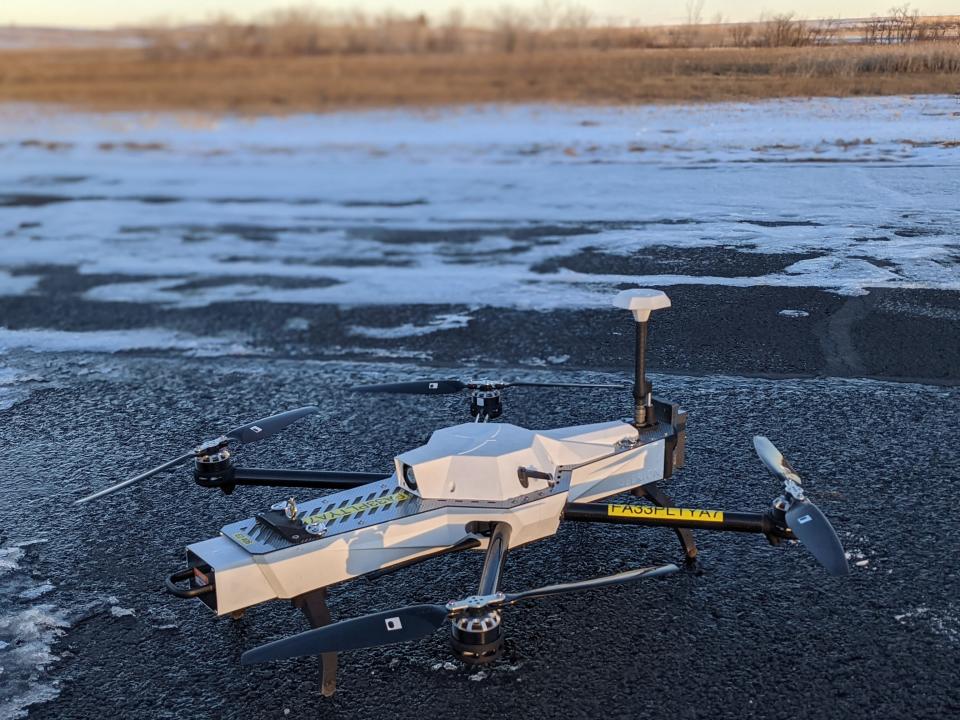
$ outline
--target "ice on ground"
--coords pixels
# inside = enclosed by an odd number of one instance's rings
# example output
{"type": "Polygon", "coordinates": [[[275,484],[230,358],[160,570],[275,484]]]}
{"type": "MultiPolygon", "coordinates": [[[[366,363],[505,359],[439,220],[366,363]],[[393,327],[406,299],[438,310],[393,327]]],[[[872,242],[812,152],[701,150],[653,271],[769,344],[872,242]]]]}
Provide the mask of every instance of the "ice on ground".
{"type": "Polygon", "coordinates": [[[335,345],[325,349],[323,348],[318,349],[319,354],[329,354],[337,356],[353,355],[366,356],[382,359],[402,359],[431,360],[432,354],[428,351],[410,350],[399,348],[390,349],[386,348],[362,347],[346,347],[335,345]]]}
{"type": "Polygon", "coordinates": [[[5,270],[0,269],[0,296],[7,295],[21,295],[31,291],[36,287],[39,277],[31,275],[13,275],[5,270]]]}
{"type": "Polygon", "coordinates": [[[284,328],[285,330],[301,332],[309,330],[310,326],[310,322],[308,319],[300,317],[294,317],[288,319],[284,324],[284,328]]]}
{"type": "Polygon", "coordinates": [[[29,329],[13,330],[0,327],[0,353],[18,349],[23,349],[40,352],[95,352],[112,353],[139,350],[176,350],[190,356],[246,355],[251,351],[242,338],[201,337],[159,328],[143,328],[111,331],[107,330],[84,332],[61,331],[41,329],[29,329]]]}
{"type": "Polygon", "coordinates": [[[110,612],[113,617],[118,618],[124,617],[135,616],[136,614],[134,610],[129,608],[123,608],[116,605],[110,606],[110,612]]]}
{"type": "MultiPolygon", "coordinates": [[[[53,363],[43,351],[43,343],[36,342],[37,338],[21,335],[8,348],[0,340],[0,412],[27,400],[35,391],[53,388],[86,380],[97,381],[118,379],[125,371],[115,358],[99,355],[92,357],[67,353],[60,357],[53,363]],[[24,338],[32,340],[24,344],[24,338]]],[[[183,350],[180,354],[191,354],[183,350]]],[[[97,347],[95,342],[90,349],[97,347]]],[[[4,328],[0,328],[1,336],[4,328]]]]}
{"type": "Polygon", "coordinates": [[[54,591],[54,587],[49,581],[38,585],[32,580],[29,568],[23,565],[30,548],[44,541],[37,539],[0,545],[0,674],[0,720],[25,717],[29,705],[50,700],[58,695],[56,684],[47,676],[47,668],[58,659],[52,647],[70,625],[69,614],[50,601],[34,605],[29,603],[54,591]]]}
{"type": "Polygon", "coordinates": [[[34,600],[54,590],[55,586],[48,581],[38,586],[23,591],[18,594],[18,598],[28,600],[34,600]]]}
{"type": "Polygon", "coordinates": [[[796,318],[800,318],[807,317],[810,315],[807,311],[795,309],[783,309],[778,312],[778,315],[785,317],[796,318]]]}
{"type": "Polygon", "coordinates": [[[70,625],[64,614],[51,604],[42,604],[18,611],[0,613],[0,640],[6,644],[0,652],[0,664],[3,668],[3,681],[0,685],[0,718],[15,718],[25,716],[27,705],[56,698],[58,692],[54,684],[45,678],[45,670],[59,658],[52,651],[52,646],[70,625]]]}
{"type": "Polygon", "coordinates": [[[458,313],[460,314],[442,314],[435,317],[423,325],[416,325],[408,323],[395,327],[379,327],[353,326],[349,328],[349,333],[358,336],[380,339],[395,339],[422,336],[449,329],[459,329],[467,327],[472,318],[469,314],[458,313]]]}
{"type": "Polygon", "coordinates": [[[24,556],[24,549],[15,545],[7,547],[0,547],[0,577],[8,573],[19,569],[19,560],[24,556]]]}
{"type": "Polygon", "coordinates": [[[906,625],[920,623],[924,624],[937,634],[953,642],[960,640],[960,614],[953,608],[939,610],[923,606],[919,606],[894,616],[895,620],[901,624],[906,625]]]}
{"type": "MultiPolygon", "coordinates": [[[[0,411],[7,409],[27,398],[30,394],[29,385],[41,381],[40,377],[34,374],[23,372],[22,370],[4,365],[0,365],[0,411]]],[[[4,351],[0,350],[0,355],[4,351]]]]}
{"type": "Polygon", "coordinates": [[[921,96],[610,108],[537,106],[481,107],[424,112],[380,111],[251,119],[154,114],[90,114],[23,106],[0,108],[0,130],[7,141],[0,149],[0,236],[9,236],[0,263],[0,292],[29,292],[35,286],[34,267],[54,264],[105,277],[84,294],[90,300],[158,303],[176,307],[255,301],[342,304],[457,304],[544,309],[604,306],[613,286],[690,284],[813,286],[856,296],[875,287],[960,289],[957,194],[960,190],[960,119],[952,96],[921,96]],[[632,272],[625,260],[661,246],[707,258],[702,263],[664,265],[665,272],[632,272]],[[743,274],[735,277],[710,273],[709,250],[743,254],[743,274]],[[750,272],[751,256],[811,255],[775,271],[750,272]],[[604,273],[574,270],[585,256],[606,258],[604,273]]]}

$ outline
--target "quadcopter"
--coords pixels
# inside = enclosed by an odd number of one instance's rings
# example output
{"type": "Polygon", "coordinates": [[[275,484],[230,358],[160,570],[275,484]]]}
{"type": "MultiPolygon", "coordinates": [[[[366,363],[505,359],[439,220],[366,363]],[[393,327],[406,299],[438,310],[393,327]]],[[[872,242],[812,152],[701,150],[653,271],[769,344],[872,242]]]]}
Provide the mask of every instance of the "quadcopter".
{"type": "Polygon", "coordinates": [[[243,425],[151,470],[76,501],[95,500],[193,459],[195,483],[231,495],[239,485],[334,490],[310,501],[283,500],[249,518],[224,526],[216,537],[187,546],[185,567],[166,577],[165,588],[176,597],[197,599],[219,616],[239,617],[249,607],[284,598],[304,613],[312,629],[244,651],[240,662],[248,664],[307,656],[322,657],[322,694],[333,695],[339,652],[423,639],[448,623],[453,654],[466,664],[477,665],[495,661],[503,648],[503,611],[522,601],[628,583],[678,572],[676,563],[645,567],[596,578],[510,593],[500,589],[501,574],[509,551],[556,534],[561,522],[595,522],[673,528],[681,542],[685,565],[696,564],[695,529],[760,534],[774,546],[784,540],[799,541],[832,576],[849,572],[845,552],[830,522],[807,497],[797,472],[769,440],[758,435],[753,442],[762,463],[782,485],[781,495],[762,513],[676,507],[659,485],[684,463],[686,412],[677,405],[656,399],[646,375],[646,346],[651,313],[671,306],[661,290],[636,289],[619,292],[612,304],[632,313],[636,330],[632,418],[539,431],[496,421],[503,413],[502,391],[516,385],[610,389],[627,385],[443,380],[407,382],[353,388],[358,391],[431,395],[469,392],[472,421],[436,430],[425,444],[397,455],[391,472],[378,473],[249,468],[235,465],[234,447],[268,438],[319,409],[305,406],[243,425]],[[361,577],[378,577],[432,558],[471,550],[485,553],[476,593],[446,603],[414,605],[332,623],[326,602],[328,588],[361,577]],[[639,502],[613,503],[604,500],[630,492],[639,502]]]}

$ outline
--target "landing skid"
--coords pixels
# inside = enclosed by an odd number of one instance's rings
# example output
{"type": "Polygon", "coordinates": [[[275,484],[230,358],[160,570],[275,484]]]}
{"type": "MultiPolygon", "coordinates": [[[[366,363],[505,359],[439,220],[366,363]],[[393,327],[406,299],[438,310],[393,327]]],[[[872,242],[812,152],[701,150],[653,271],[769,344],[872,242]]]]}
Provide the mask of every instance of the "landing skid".
{"type": "MultiPolygon", "coordinates": [[[[321,588],[296,597],[291,600],[292,605],[302,611],[313,629],[331,624],[331,616],[326,603],[327,592],[326,588],[321,588]]],[[[322,685],[321,691],[324,697],[331,697],[336,691],[336,677],[338,661],[338,653],[325,653],[321,655],[322,665],[322,685]]]]}
{"type": "MultiPolygon", "coordinates": [[[[639,498],[646,499],[659,507],[675,507],[674,503],[665,493],[656,481],[634,488],[630,493],[639,498]]],[[[698,549],[691,530],[683,527],[674,527],[675,532],[682,546],[685,557],[685,563],[689,566],[695,565],[697,561],[698,549]]]]}

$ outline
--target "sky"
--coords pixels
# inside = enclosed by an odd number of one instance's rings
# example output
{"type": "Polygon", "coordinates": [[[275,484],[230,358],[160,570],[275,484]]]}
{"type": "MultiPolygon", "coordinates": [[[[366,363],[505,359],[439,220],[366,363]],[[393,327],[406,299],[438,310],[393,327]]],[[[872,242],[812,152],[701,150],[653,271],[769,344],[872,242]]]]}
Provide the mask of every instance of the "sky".
{"type": "MultiPolygon", "coordinates": [[[[422,11],[434,17],[442,17],[450,8],[461,8],[471,13],[497,9],[505,5],[520,8],[536,8],[545,0],[374,0],[330,0],[312,3],[301,0],[142,0],[83,0],[79,3],[60,0],[0,0],[0,24],[82,27],[109,27],[163,20],[178,22],[193,22],[223,13],[246,18],[274,9],[310,5],[333,9],[358,8],[374,13],[387,10],[410,14],[422,11]]],[[[861,17],[885,13],[890,6],[904,4],[899,0],[703,0],[703,17],[706,22],[721,13],[724,20],[735,21],[755,20],[763,13],[771,14],[792,11],[805,18],[861,17]]],[[[596,18],[613,18],[651,24],[683,22],[686,16],[686,0],[662,0],[658,2],[644,2],[636,0],[590,0],[573,3],[591,9],[596,18]]],[[[924,14],[952,14],[960,11],[957,0],[923,0],[912,4],[924,14]]]]}

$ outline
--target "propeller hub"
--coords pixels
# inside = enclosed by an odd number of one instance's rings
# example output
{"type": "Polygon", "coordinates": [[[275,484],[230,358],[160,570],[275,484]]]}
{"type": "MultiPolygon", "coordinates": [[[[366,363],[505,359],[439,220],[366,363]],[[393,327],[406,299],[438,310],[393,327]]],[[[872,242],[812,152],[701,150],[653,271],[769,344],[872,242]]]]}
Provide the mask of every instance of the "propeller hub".
{"type": "Polygon", "coordinates": [[[472,417],[484,417],[487,419],[493,419],[501,416],[503,412],[503,407],[500,389],[496,389],[493,385],[484,385],[482,389],[471,389],[471,396],[470,411],[472,417]]]}
{"type": "Polygon", "coordinates": [[[506,599],[506,595],[500,591],[489,595],[474,595],[458,600],[453,600],[447,603],[445,607],[449,613],[456,614],[471,610],[481,610],[491,605],[496,605],[503,604],[506,599]]]}
{"type": "Polygon", "coordinates": [[[784,483],[784,490],[786,495],[794,500],[801,501],[806,499],[802,486],[797,482],[792,479],[787,479],[784,483]]]}
{"type": "Polygon", "coordinates": [[[454,618],[451,625],[451,645],[456,657],[466,664],[473,665],[486,664],[496,659],[502,649],[503,637],[500,612],[495,609],[478,613],[465,613],[454,618]]]}
{"type": "Polygon", "coordinates": [[[225,436],[202,444],[195,449],[195,464],[194,473],[195,481],[205,487],[212,487],[229,480],[233,472],[233,465],[232,454],[228,446],[229,441],[225,436]]]}
{"type": "Polygon", "coordinates": [[[202,456],[215,454],[226,448],[229,442],[229,438],[225,436],[219,436],[219,437],[206,441],[198,445],[194,449],[194,454],[199,457],[202,456]]]}

